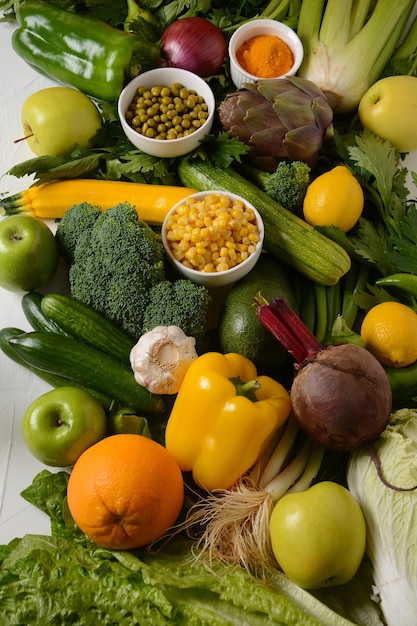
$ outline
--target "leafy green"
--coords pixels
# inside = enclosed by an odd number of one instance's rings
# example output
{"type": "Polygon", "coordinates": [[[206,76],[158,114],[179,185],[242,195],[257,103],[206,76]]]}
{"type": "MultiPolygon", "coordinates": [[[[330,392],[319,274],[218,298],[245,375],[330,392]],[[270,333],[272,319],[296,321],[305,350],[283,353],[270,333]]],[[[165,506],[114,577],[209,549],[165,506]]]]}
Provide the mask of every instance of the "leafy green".
{"type": "Polygon", "coordinates": [[[347,477],[349,488],[358,500],[364,512],[367,525],[367,551],[371,561],[376,592],[380,599],[386,622],[390,626],[412,626],[416,623],[417,603],[417,561],[415,557],[415,549],[417,539],[417,411],[409,409],[402,409],[392,414],[389,424],[375,444],[375,451],[380,461],[384,477],[393,485],[406,491],[388,488],[381,480],[372,458],[366,450],[354,451],[349,462],[347,477]]]}
{"type": "MultiPolygon", "coordinates": [[[[19,163],[11,167],[8,172],[11,176],[20,177],[33,174],[37,184],[54,180],[78,178],[89,178],[128,181],[159,184],[174,184],[177,180],[176,176],[177,158],[160,158],[149,155],[135,148],[125,136],[118,120],[114,105],[107,103],[100,103],[104,124],[95,137],[93,148],[87,149],[76,147],[69,156],[47,156],[35,157],[19,163]]],[[[247,153],[249,149],[245,144],[221,131],[218,135],[209,134],[192,155],[205,160],[209,159],[222,168],[227,167],[234,161],[240,161],[241,157],[247,153]]]]}
{"type": "Polygon", "coordinates": [[[364,190],[365,202],[363,214],[355,228],[347,234],[335,227],[317,227],[318,230],[339,244],[348,252],[352,259],[368,267],[371,272],[368,282],[349,296],[351,303],[366,311],[380,302],[400,300],[406,304],[410,304],[410,298],[397,290],[396,297],[382,287],[372,284],[373,280],[396,273],[406,273],[417,274],[417,263],[415,251],[417,244],[417,208],[416,201],[409,198],[409,190],[407,186],[407,176],[409,175],[413,184],[417,185],[417,173],[409,172],[401,164],[400,156],[391,143],[366,130],[348,130],[344,136],[335,130],[335,146],[340,159],[350,168],[364,190]]]}
{"type": "Polygon", "coordinates": [[[356,579],[353,588],[347,586],[332,592],[334,610],[324,604],[330,599],[325,589],[319,599],[299,588],[278,572],[268,581],[257,580],[242,569],[215,564],[210,571],[201,560],[195,561],[190,550],[190,541],[179,536],[153,549],[128,552],[112,551],[98,547],[77,530],[65,506],[65,497],[68,475],[64,472],[52,473],[44,469],[22,495],[30,502],[38,506],[52,518],[52,537],[27,535],[0,548],[0,623],[10,625],[36,626],[40,624],[124,626],[155,626],[171,624],[178,626],[223,626],[239,624],[243,626],[277,625],[282,626],[352,626],[356,625],[382,626],[375,608],[369,600],[370,588],[368,574],[356,579]],[[355,622],[341,616],[345,613],[354,616],[355,622]],[[359,591],[360,602],[356,602],[356,595],[359,591]]]}
{"type": "MultiPolygon", "coordinates": [[[[348,250],[351,255],[374,268],[381,277],[397,272],[417,273],[417,263],[415,259],[415,251],[417,244],[417,225],[416,202],[408,199],[409,193],[406,182],[407,168],[400,166],[400,156],[391,143],[375,135],[369,129],[343,139],[336,134],[335,138],[339,153],[351,169],[363,188],[365,197],[365,205],[364,212],[352,234],[344,235],[332,229],[325,229],[326,234],[337,241],[348,250]]],[[[368,290],[354,294],[354,302],[367,310],[370,306],[387,299],[392,299],[386,291],[376,288],[370,289],[368,284],[368,290]]]]}

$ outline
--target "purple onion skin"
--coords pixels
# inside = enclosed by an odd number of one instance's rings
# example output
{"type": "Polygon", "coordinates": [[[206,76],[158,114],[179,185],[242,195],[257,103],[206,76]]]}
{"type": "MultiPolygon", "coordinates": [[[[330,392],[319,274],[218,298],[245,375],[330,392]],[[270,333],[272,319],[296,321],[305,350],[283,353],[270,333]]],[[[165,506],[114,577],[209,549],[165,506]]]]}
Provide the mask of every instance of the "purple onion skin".
{"type": "Polygon", "coordinates": [[[377,438],[388,424],[392,407],[392,393],[390,383],[382,366],[376,358],[366,349],[354,344],[343,344],[327,347],[312,358],[305,361],[300,365],[291,387],[291,399],[293,412],[302,429],[314,440],[330,450],[339,451],[348,451],[365,446],[377,438]]]}

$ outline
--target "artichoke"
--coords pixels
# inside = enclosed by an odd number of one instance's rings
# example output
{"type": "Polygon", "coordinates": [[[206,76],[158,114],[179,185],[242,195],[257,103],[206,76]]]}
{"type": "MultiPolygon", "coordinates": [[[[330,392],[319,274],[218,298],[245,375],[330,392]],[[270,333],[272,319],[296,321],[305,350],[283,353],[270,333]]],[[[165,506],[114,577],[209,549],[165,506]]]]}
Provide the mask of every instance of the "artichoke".
{"type": "Polygon", "coordinates": [[[272,79],[259,80],[255,83],[245,84],[245,88],[230,94],[221,102],[218,109],[220,122],[224,130],[250,147],[249,159],[262,170],[273,172],[281,160],[302,161],[312,167],[316,164],[322,145],[333,137],[333,112],[323,92],[310,80],[298,77],[287,77],[278,80],[272,79]]]}

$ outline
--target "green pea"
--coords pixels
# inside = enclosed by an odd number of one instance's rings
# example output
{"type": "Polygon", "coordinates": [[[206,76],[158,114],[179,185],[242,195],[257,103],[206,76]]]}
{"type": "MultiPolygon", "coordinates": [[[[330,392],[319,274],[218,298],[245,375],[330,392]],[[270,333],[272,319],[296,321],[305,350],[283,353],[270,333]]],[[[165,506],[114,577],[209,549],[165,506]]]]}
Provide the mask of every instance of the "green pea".
{"type": "Polygon", "coordinates": [[[170,87],[158,84],[148,88],[144,86],[139,87],[132,101],[126,114],[126,120],[137,132],[156,139],[167,140],[179,138],[189,135],[202,125],[208,117],[208,107],[203,98],[197,94],[195,90],[186,88],[178,83],[173,83],[170,87]]]}
{"type": "Polygon", "coordinates": [[[159,97],[163,88],[163,86],[159,85],[155,85],[157,86],[152,87],[150,91],[154,97],[159,97]]]}

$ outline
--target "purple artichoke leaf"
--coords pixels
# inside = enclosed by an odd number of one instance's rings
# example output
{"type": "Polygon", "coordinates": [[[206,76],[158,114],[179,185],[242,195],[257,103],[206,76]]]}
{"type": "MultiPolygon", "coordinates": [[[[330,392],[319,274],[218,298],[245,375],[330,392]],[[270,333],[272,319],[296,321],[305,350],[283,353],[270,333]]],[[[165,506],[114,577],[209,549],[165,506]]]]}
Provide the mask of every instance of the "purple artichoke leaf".
{"type": "Polygon", "coordinates": [[[313,99],[317,97],[323,97],[326,101],[326,97],[324,93],[317,84],[312,81],[308,79],[297,76],[288,77],[289,80],[294,87],[304,92],[308,96],[313,99]]]}
{"type": "Polygon", "coordinates": [[[288,159],[293,160],[299,160],[305,162],[312,168],[316,165],[320,150],[323,144],[323,135],[319,128],[310,125],[295,129],[286,133],[283,143],[283,148],[288,159]]]}
{"type": "Polygon", "coordinates": [[[316,119],[316,123],[320,129],[324,132],[331,127],[333,120],[333,111],[325,98],[317,97],[312,102],[312,110],[316,119]]]}
{"type": "Polygon", "coordinates": [[[272,102],[273,102],[276,97],[291,91],[296,93],[301,90],[294,88],[292,82],[287,78],[277,80],[275,79],[270,79],[260,80],[255,83],[251,86],[251,90],[260,94],[267,99],[272,102]]]}
{"type": "Polygon", "coordinates": [[[293,129],[305,126],[309,124],[316,126],[316,119],[314,111],[311,106],[311,102],[305,99],[307,98],[298,92],[292,94],[289,93],[282,96],[278,96],[274,101],[273,108],[276,116],[287,129],[293,129]]]}
{"type": "Polygon", "coordinates": [[[266,156],[279,157],[283,158],[286,157],[286,153],[283,147],[285,143],[286,134],[285,129],[278,127],[273,127],[269,128],[266,128],[252,135],[248,144],[253,148],[253,156],[266,156]]]}
{"type": "Polygon", "coordinates": [[[221,123],[226,127],[230,127],[241,123],[249,107],[262,103],[265,103],[265,99],[260,96],[256,99],[252,94],[249,100],[247,93],[242,92],[235,96],[228,96],[219,104],[218,111],[221,123]]]}
{"type": "Polygon", "coordinates": [[[285,128],[281,123],[270,104],[264,101],[262,104],[249,108],[243,120],[244,125],[250,130],[253,135],[256,132],[265,130],[269,132],[277,127],[281,129],[285,132],[285,128]]]}

